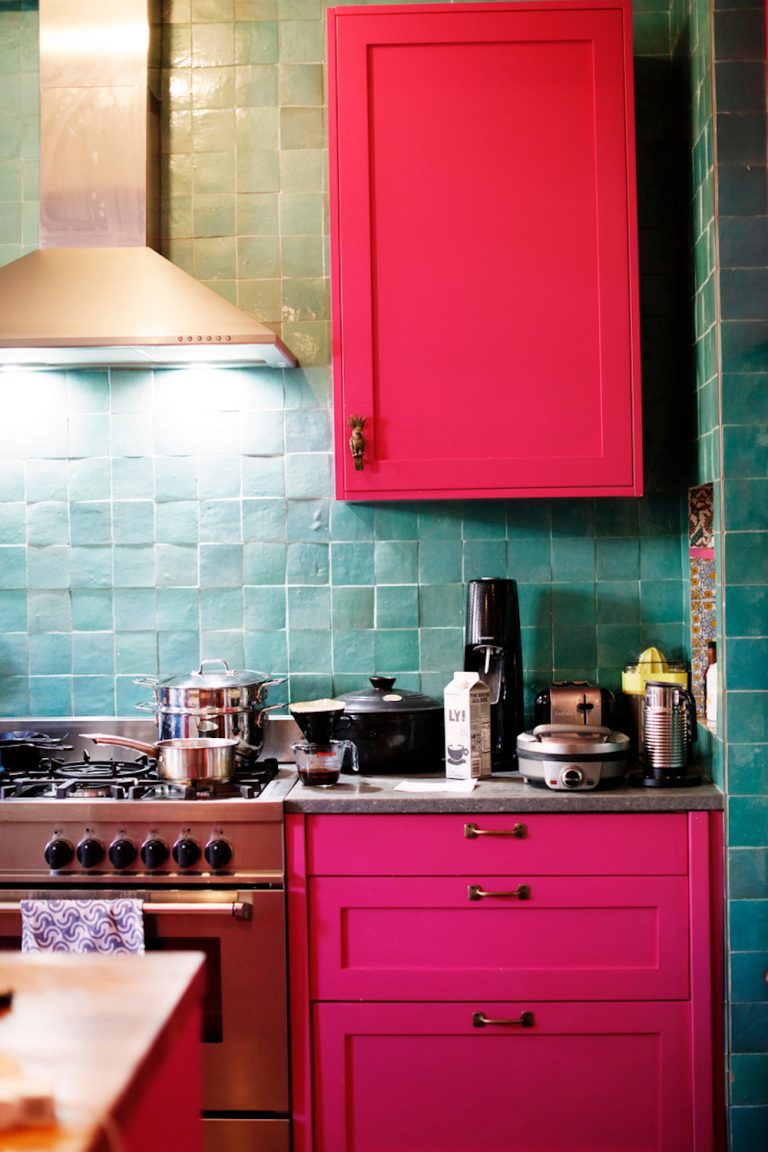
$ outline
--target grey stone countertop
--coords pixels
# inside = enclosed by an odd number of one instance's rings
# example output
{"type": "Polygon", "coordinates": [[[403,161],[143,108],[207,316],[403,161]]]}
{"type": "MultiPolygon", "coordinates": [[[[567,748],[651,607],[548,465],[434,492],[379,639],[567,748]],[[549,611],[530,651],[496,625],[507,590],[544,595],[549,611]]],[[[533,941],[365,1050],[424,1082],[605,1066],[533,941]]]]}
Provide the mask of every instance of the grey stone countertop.
{"type": "Polygon", "coordinates": [[[285,812],[314,813],[426,814],[460,812],[653,812],[719,810],[724,807],[724,794],[713,784],[706,781],[698,786],[678,788],[653,788],[623,784],[590,791],[565,792],[527,783],[515,773],[494,775],[478,782],[470,793],[458,794],[446,790],[432,791],[446,780],[440,775],[396,776],[343,774],[336,785],[326,788],[305,786],[298,779],[285,800],[285,812]],[[428,784],[430,791],[402,791],[397,787],[403,780],[413,785],[428,784]]]}

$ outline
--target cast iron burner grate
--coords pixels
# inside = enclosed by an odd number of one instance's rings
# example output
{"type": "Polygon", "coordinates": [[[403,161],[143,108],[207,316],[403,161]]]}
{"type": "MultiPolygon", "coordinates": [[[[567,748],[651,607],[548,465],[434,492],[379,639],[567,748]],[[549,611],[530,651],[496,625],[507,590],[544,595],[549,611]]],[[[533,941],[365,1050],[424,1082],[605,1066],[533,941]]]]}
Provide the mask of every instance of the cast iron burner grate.
{"type": "Polygon", "coordinates": [[[87,754],[83,761],[75,763],[48,762],[46,774],[16,775],[0,784],[0,800],[23,800],[45,799],[68,800],[103,798],[118,800],[199,800],[237,798],[252,799],[258,796],[278,772],[278,761],[272,757],[239,766],[235,776],[228,782],[201,780],[191,784],[162,779],[157,774],[156,761],[145,756],[135,761],[91,761],[87,754]]]}

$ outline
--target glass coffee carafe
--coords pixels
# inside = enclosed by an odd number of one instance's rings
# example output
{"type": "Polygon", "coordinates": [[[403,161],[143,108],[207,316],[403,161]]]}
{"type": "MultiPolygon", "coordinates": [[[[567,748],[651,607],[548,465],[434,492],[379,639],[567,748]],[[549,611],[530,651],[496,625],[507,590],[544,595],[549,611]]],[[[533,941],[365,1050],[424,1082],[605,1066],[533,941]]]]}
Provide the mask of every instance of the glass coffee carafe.
{"type": "Polygon", "coordinates": [[[359,771],[357,748],[352,741],[334,739],[335,730],[349,725],[349,718],[343,716],[345,706],[343,701],[329,698],[312,701],[302,701],[290,705],[288,709],[306,738],[291,745],[299,777],[303,784],[312,786],[329,787],[337,783],[345,763],[349,763],[353,771],[359,771]]]}

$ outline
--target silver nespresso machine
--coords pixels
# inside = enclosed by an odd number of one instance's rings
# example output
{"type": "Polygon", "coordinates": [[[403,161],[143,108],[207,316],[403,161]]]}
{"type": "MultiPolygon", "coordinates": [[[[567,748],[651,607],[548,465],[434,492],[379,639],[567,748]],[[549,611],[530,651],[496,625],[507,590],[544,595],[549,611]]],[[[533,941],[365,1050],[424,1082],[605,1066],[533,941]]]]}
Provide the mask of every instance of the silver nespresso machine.
{"type": "Polygon", "coordinates": [[[507,771],[517,769],[516,738],[524,726],[521,640],[517,586],[514,580],[498,578],[473,579],[468,584],[464,658],[464,670],[477,672],[490,689],[491,712],[492,770],[507,771]]]}

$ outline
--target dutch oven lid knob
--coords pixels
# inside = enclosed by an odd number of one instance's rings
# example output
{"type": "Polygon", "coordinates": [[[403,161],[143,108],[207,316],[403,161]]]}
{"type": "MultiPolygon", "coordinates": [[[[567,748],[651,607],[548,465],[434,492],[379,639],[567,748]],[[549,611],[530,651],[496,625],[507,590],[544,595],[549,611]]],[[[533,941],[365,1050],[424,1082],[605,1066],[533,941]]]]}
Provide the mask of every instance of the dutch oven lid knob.
{"type": "Polygon", "coordinates": [[[393,687],[396,681],[396,677],[380,676],[371,676],[369,680],[374,689],[380,690],[386,692],[390,691],[393,687]]]}

